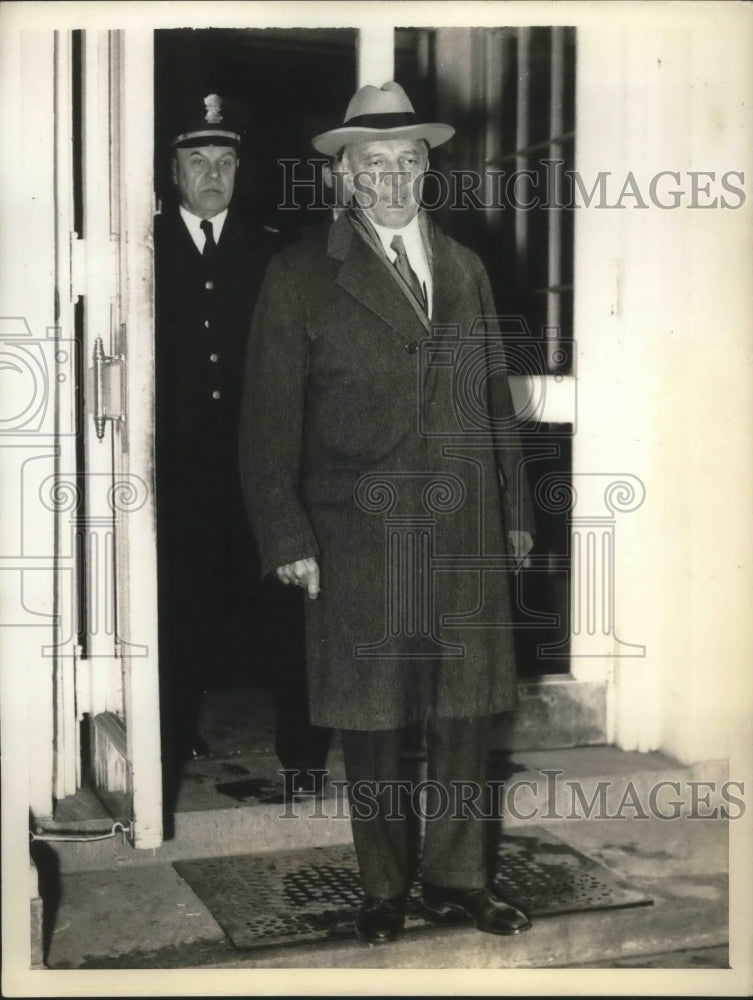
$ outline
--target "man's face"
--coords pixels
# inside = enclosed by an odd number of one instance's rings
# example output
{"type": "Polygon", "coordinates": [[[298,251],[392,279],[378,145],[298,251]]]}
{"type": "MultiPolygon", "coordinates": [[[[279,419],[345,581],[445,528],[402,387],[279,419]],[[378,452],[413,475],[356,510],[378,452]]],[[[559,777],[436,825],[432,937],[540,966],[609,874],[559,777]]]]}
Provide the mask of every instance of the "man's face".
{"type": "Polygon", "coordinates": [[[172,179],[178,189],[182,206],[195,215],[207,220],[223,211],[229,204],[232,197],[238,160],[234,147],[220,146],[207,146],[194,148],[177,148],[172,161],[172,179]]]}
{"type": "Polygon", "coordinates": [[[414,218],[419,209],[420,179],[427,167],[427,156],[425,146],[422,140],[380,140],[347,146],[342,163],[345,169],[344,182],[346,192],[356,200],[368,218],[380,225],[389,228],[402,228],[414,218]]]}

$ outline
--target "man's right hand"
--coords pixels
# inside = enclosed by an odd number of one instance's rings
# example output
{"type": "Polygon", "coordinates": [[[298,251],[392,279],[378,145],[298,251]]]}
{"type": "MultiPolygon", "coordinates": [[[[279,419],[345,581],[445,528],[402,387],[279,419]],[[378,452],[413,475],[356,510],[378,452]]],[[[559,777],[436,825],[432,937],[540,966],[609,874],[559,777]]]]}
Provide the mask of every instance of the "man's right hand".
{"type": "Polygon", "coordinates": [[[316,599],[319,593],[319,566],[315,557],[308,557],[277,568],[276,573],[279,580],[285,584],[293,584],[306,589],[310,599],[316,599]]]}

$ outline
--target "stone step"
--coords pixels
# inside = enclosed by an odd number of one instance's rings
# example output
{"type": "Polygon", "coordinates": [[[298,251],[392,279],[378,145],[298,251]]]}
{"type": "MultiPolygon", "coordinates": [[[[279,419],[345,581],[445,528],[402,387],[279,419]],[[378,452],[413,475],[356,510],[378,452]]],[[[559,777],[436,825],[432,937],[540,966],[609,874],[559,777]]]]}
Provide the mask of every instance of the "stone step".
{"type": "Polygon", "coordinates": [[[481,933],[469,926],[423,930],[407,935],[398,943],[370,948],[355,940],[309,946],[271,949],[263,953],[239,952],[233,959],[211,963],[215,968],[332,968],[495,969],[577,967],[592,963],[651,954],[656,952],[724,945],[728,939],[726,899],[720,898],[711,905],[708,900],[689,902],[656,896],[652,906],[602,911],[593,911],[540,918],[529,931],[514,937],[498,937],[481,933]]]}
{"type": "Polygon", "coordinates": [[[725,945],[728,940],[728,823],[719,819],[670,821],[653,818],[648,819],[552,821],[541,828],[604,866],[635,890],[652,899],[651,905],[583,911],[536,918],[532,930],[511,938],[486,935],[469,926],[431,928],[410,933],[400,942],[388,946],[366,947],[353,939],[309,946],[266,949],[265,953],[237,952],[218,963],[227,968],[489,968],[546,968],[583,965],[671,951],[725,945]]]}
{"type": "Polygon", "coordinates": [[[651,905],[575,912],[535,918],[533,929],[517,937],[501,938],[479,933],[469,925],[411,930],[399,943],[369,948],[352,938],[316,944],[251,950],[235,950],[200,899],[168,863],[56,875],[59,902],[50,958],[51,968],[153,968],[281,969],[312,968],[343,969],[351,968],[478,969],[579,967],[623,959],[639,965],[641,955],[722,946],[728,941],[728,824],[715,819],[695,822],[628,819],[624,821],[558,821],[545,829],[614,873],[623,883],[652,900],[651,905]]]}

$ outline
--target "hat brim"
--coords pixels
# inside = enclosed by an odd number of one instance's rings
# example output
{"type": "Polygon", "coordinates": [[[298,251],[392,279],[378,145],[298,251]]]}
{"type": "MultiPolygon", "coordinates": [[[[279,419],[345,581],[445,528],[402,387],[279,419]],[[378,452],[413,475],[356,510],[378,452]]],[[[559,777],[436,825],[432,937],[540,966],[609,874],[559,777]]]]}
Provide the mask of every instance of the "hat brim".
{"type": "Polygon", "coordinates": [[[183,133],[175,137],[170,144],[174,148],[194,148],[206,146],[217,146],[238,147],[241,142],[241,136],[237,131],[204,129],[183,133]]]}
{"type": "Polygon", "coordinates": [[[345,145],[385,140],[408,139],[424,139],[432,149],[449,140],[455,133],[455,129],[451,126],[439,123],[401,126],[383,129],[360,126],[350,127],[346,126],[323,133],[313,138],[312,144],[317,151],[333,157],[345,145]]]}

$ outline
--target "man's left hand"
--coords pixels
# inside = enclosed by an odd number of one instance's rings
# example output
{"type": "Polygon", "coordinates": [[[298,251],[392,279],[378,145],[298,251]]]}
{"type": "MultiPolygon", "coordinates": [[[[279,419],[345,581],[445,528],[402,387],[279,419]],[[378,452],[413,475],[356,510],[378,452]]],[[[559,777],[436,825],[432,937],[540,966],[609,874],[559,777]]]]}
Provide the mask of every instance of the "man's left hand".
{"type": "Polygon", "coordinates": [[[531,560],[529,555],[534,546],[534,542],[532,533],[527,531],[510,530],[508,533],[508,548],[510,552],[516,558],[516,572],[523,568],[528,568],[531,564],[531,560]]]}

